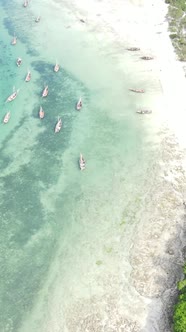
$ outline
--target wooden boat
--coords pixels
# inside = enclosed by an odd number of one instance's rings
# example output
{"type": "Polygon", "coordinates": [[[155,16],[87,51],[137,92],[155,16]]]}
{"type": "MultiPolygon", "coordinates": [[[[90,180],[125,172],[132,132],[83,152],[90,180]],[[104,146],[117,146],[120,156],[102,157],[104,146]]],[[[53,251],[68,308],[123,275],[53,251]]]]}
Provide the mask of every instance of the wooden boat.
{"type": "Polygon", "coordinates": [[[142,89],[136,89],[130,88],[129,90],[133,92],[140,93],[144,93],[146,91],[142,89]]]}
{"type": "Polygon", "coordinates": [[[5,124],[8,123],[9,120],[11,115],[10,112],[6,112],[8,113],[6,114],[3,121],[5,124]]]}
{"type": "Polygon", "coordinates": [[[55,133],[57,133],[61,130],[62,126],[62,122],[61,118],[58,117],[58,120],[56,124],[55,129],[54,128],[55,133]]]}
{"type": "Polygon", "coordinates": [[[152,112],[152,110],[139,110],[135,113],[142,114],[151,114],[152,112]]]}
{"type": "Polygon", "coordinates": [[[141,59],[146,60],[150,60],[155,59],[151,56],[142,56],[141,59]]]}
{"type": "Polygon", "coordinates": [[[25,0],[23,4],[23,6],[25,9],[28,5],[28,0],[25,0]]]}
{"type": "Polygon", "coordinates": [[[86,163],[85,160],[82,155],[81,153],[80,155],[79,162],[79,166],[81,170],[84,170],[86,166],[85,167],[86,163]]]}
{"type": "Polygon", "coordinates": [[[16,45],[17,41],[17,37],[15,36],[14,36],[11,42],[11,45],[16,45]]]}
{"type": "Polygon", "coordinates": [[[39,114],[39,118],[42,119],[44,118],[45,114],[43,109],[41,105],[40,107],[39,114]]]}
{"type": "Polygon", "coordinates": [[[48,86],[46,86],[43,91],[42,93],[42,97],[47,97],[48,93],[48,86]]]}
{"type": "Polygon", "coordinates": [[[18,58],[16,62],[16,63],[19,68],[22,63],[22,59],[20,58],[18,58]]]}
{"type": "Polygon", "coordinates": [[[126,49],[129,51],[139,51],[141,49],[137,47],[131,47],[126,49]]]}
{"type": "Polygon", "coordinates": [[[31,72],[29,70],[25,79],[26,82],[29,82],[31,79],[31,72]]]}
{"type": "Polygon", "coordinates": [[[39,23],[41,18],[42,17],[38,16],[37,17],[35,20],[36,23],[39,23]]]}
{"type": "Polygon", "coordinates": [[[81,96],[80,98],[76,105],[76,108],[79,112],[81,110],[82,106],[82,101],[81,96]]]}
{"type": "Polygon", "coordinates": [[[58,72],[60,68],[59,64],[57,64],[57,61],[54,67],[54,72],[58,72]]]}
{"type": "Polygon", "coordinates": [[[20,90],[17,90],[15,91],[8,97],[6,101],[9,102],[13,101],[17,96],[19,91],[20,90]]]}

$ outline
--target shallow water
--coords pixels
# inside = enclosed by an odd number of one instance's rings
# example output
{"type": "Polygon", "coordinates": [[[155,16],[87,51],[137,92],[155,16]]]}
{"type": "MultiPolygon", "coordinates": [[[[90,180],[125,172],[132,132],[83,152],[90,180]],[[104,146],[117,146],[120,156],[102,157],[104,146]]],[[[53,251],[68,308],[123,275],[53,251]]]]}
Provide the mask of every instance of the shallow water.
{"type": "MultiPolygon", "coordinates": [[[[82,331],[138,331],[144,326],[150,300],[134,281],[133,275],[137,272],[139,276],[143,268],[136,260],[137,248],[132,255],[131,251],[137,244],[136,233],[148,220],[148,216],[144,214],[144,203],[148,204],[148,196],[157,181],[156,176],[160,171],[157,165],[162,156],[162,138],[170,134],[160,132],[164,121],[161,114],[163,97],[155,66],[139,61],[139,54],[130,54],[125,50],[127,41],[116,37],[116,32],[107,23],[98,24],[92,10],[88,19],[89,25],[79,22],[83,14],[87,21],[87,8],[83,2],[79,7],[72,3],[61,1],[30,3],[26,9],[19,3],[1,1],[1,78],[0,82],[1,90],[0,100],[3,117],[7,110],[11,110],[11,120],[6,126],[1,124],[0,136],[1,158],[1,173],[0,188],[1,206],[0,257],[1,261],[0,306],[0,331],[63,331],[67,332],[82,331]],[[135,95],[128,91],[128,87],[136,87],[137,82],[148,90],[148,94],[135,95]],[[12,103],[4,103],[14,86],[20,89],[18,96],[12,103]],[[78,161],[80,151],[85,157],[88,166],[84,172],[79,172],[78,161]],[[153,108],[152,116],[141,116],[135,113],[140,107],[153,108]],[[58,115],[62,117],[63,123],[62,131],[57,135],[53,134],[58,115]],[[82,112],[75,111],[75,104],[81,95],[83,100],[82,112]],[[46,116],[41,122],[37,117],[40,104],[44,108],[46,116]],[[42,90],[46,83],[49,87],[49,94],[45,101],[41,97],[42,90]],[[32,73],[32,80],[28,83],[23,82],[29,68],[32,73]],[[52,70],[56,60],[60,63],[60,71],[56,74],[52,70]],[[10,44],[14,32],[19,38],[15,47],[10,44]],[[22,57],[24,63],[18,69],[15,63],[18,56],[22,57]],[[33,21],[37,15],[41,15],[41,21],[37,24],[33,21]]],[[[112,3],[103,8],[114,18],[112,3]]],[[[130,1],[126,4],[142,6],[142,2],[130,1]]],[[[94,2],[96,12],[103,4],[94,2]]]]}

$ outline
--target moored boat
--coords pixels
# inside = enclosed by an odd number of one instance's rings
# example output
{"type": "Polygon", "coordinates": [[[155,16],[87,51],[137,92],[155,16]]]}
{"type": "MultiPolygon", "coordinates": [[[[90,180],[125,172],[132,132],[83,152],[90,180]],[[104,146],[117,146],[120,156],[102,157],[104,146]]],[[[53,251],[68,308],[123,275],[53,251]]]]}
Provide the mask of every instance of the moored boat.
{"type": "Polygon", "coordinates": [[[42,97],[46,97],[48,94],[48,86],[46,86],[43,91],[42,93],[42,97]]]}
{"type": "Polygon", "coordinates": [[[12,45],[16,45],[17,41],[17,37],[15,36],[14,36],[11,42],[12,45]]]}
{"type": "Polygon", "coordinates": [[[151,56],[142,56],[141,59],[146,60],[150,60],[155,59],[151,56]]]}
{"type": "Polygon", "coordinates": [[[54,128],[55,133],[57,133],[61,130],[62,126],[62,122],[61,118],[58,117],[58,120],[56,124],[55,129],[54,128]]]}
{"type": "Polygon", "coordinates": [[[132,51],[139,51],[141,49],[137,47],[129,47],[131,48],[127,48],[127,50],[132,51]]]}
{"type": "Polygon", "coordinates": [[[41,105],[40,107],[39,114],[39,118],[42,119],[44,118],[45,114],[44,110],[43,109],[41,105]]]}
{"type": "Polygon", "coordinates": [[[152,112],[152,110],[139,110],[137,111],[136,112],[136,113],[141,114],[151,114],[152,112]]]}
{"type": "Polygon", "coordinates": [[[137,89],[129,88],[130,91],[138,93],[143,93],[146,91],[143,89],[137,89]]]}
{"type": "Polygon", "coordinates": [[[82,155],[81,153],[80,155],[79,162],[79,166],[81,170],[84,170],[86,166],[86,164],[85,160],[82,155]]]}
{"type": "Polygon", "coordinates": [[[28,5],[28,0],[25,0],[23,4],[23,8],[24,6],[26,8],[28,5]]]}
{"type": "Polygon", "coordinates": [[[54,67],[54,72],[58,72],[60,68],[59,63],[58,65],[57,61],[54,67]]]}
{"type": "Polygon", "coordinates": [[[19,91],[20,90],[17,90],[15,91],[8,97],[6,101],[9,102],[13,101],[17,96],[19,91]]]}
{"type": "Polygon", "coordinates": [[[35,20],[36,23],[39,23],[41,18],[42,17],[38,16],[37,17],[35,20]]]}
{"type": "Polygon", "coordinates": [[[20,58],[18,58],[16,62],[16,63],[19,68],[22,63],[22,59],[20,58]]]}
{"type": "Polygon", "coordinates": [[[8,123],[9,120],[11,115],[10,112],[7,112],[7,113],[4,118],[3,121],[5,124],[8,123]]]}
{"type": "Polygon", "coordinates": [[[78,111],[81,110],[82,106],[82,101],[81,96],[80,98],[76,105],[76,108],[78,111]]]}
{"type": "Polygon", "coordinates": [[[29,70],[25,79],[26,82],[29,82],[31,79],[31,72],[29,70]]]}

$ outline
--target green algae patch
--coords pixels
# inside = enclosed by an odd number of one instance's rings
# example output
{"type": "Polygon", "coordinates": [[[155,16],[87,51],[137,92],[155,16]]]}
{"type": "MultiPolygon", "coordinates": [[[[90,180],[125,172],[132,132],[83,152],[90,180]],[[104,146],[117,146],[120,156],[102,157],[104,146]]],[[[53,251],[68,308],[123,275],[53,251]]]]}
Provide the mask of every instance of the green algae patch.
{"type": "Polygon", "coordinates": [[[123,219],[120,223],[119,225],[121,226],[125,225],[126,221],[123,219]]]}
{"type": "Polygon", "coordinates": [[[100,266],[101,265],[104,263],[100,260],[98,260],[97,262],[96,260],[96,265],[100,266]]]}
{"type": "Polygon", "coordinates": [[[112,247],[105,247],[105,251],[108,253],[111,253],[113,249],[112,247]]]}

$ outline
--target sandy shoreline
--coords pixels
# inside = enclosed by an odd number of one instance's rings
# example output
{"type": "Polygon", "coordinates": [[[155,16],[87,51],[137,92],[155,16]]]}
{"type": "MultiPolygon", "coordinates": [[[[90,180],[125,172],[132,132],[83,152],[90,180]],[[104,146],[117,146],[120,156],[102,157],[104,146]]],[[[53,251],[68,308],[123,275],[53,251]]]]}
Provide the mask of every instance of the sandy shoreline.
{"type": "MultiPolygon", "coordinates": [[[[146,36],[146,44],[144,39],[139,41],[140,46],[155,57],[154,61],[159,72],[159,77],[163,93],[163,100],[165,111],[163,115],[165,127],[165,131],[161,133],[162,137],[161,149],[162,153],[160,165],[157,165],[156,176],[159,174],[156,183],[156,188],[152,187],[146,202],[148,210],[144,212],[144,223],[140,224],[135,241],[135,245],[131,251],[132,258],[131,262],[133,267],[132,278],[136,289],[141,295],[152,299],[149,308],[145,327],[141,330],[144,332],[153,331],[169,332],[172,331],[172,317],[173,307],[177,295],[176,284],[181,276],[183,260],[182,250],[186,244],[184,231],[185,223],[185,217],[182,203],[185,198],[186,187],[185,186],[185,169],[184,165],[186,144],[184,124],[186,119],[184,98],[186,85],[186,81],[183,68],[184,64],[178,61],[169,37],[168,28],[168,24],[165,18],[167,11],[167,7],[162,0],[156,2],[152,1],[145,2],[146,10],[146,14],[150,19],[146,26],[141,29],[149,33],[146,36]],[[154,214],[150,216],[148,211],[152,211],[154,206],[154,214]]],[[[143,34],[141,30],[139,36],[143,34]]]]}
{"type": "MultiPolygon", "coordinates": [[[[184,99],[186,86],[186,81],[183,68],[185,64],[178,61],[169,37],[168,28],[168,23],[166,19],[167,7],[163,0],[145,1],[134,1],[134,5],[130,3],[125,11],[125,6],[118,0],[118,10],[114,13],[104,12],[103,20],[104,20],[102,32],[112,39],[116,36],[121,43],[123,39],[128,41],[127,47],[134,46],[140,47],[140,54],[155,56],[154,60],[147,63],[147,70],[151,70],[160,82],[163,94],[161,107],[164,126],[160,134],[162,142],[161,147],[162,152],[161,163],[156,165],[155,175],[159,175],[156,182],[156,188],[152,187],[145,203],[148,209],[144,211],[144,222],[140,223],[135,240],[135,244],[131,250],[131,263],[132,267],[131,282],[138,293],[147,300],[151,299],[148,307],[145,325],[140,331],[147,332],[152,331],[170,332],[173,306],[177,294],[176,283],[181,275],[183,262],[182,249],[186,244],[184,236],[184,214],[182,203],[186,193],[184,167],[184,149],[186,148],[185,129],[186,112],[184,99]],[[154,208],[154,216],[148,215],[154,208]],[[105,21],[114,28],[109,29],[105,21]]],[[[86,5],[82,1],[82,14],[87,21],[96,20],[93,12],[87,16],[86,5]]],[[[102,23],[98,20],[97,30],[101,28],[102,23]]],[[[138,331],[137,327],[132,330],[128,327],[127,331],[138,331]]]]}

